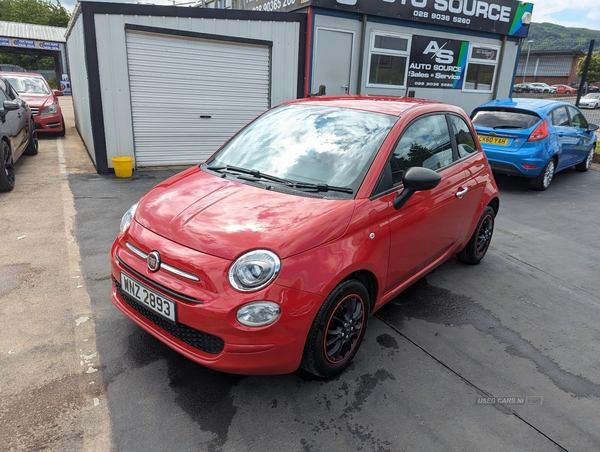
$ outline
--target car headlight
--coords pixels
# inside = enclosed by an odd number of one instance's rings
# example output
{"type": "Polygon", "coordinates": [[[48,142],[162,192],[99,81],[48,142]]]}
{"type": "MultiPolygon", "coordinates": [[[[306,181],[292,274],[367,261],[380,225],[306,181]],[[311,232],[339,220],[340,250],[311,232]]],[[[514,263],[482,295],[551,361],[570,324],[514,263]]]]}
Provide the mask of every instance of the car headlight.
{"type": "Polygon", "coordinates": [[[229,283],[236,289],[244,292],[255,291],[269,284],[277,275],[280,269],[280,260],[276,254],[267,250],[253,250],[241,256],[234,262],[229,271],[229,283]]]}
{"type": "Polygon", "coordinates": [[[138,204],[139,203],[134,203],[123,216],[121,220],[120,229],[121,234],[125,232],[128,228],[133,220],[138,204]]]}
{"type": "Polygon", "coordinates": [[[41,115],[55,114],[58,110],[57,106],[54,104],[51,105],[47,107],[42,110],[41,115]]]}
{"type": "Polygon", "coordinates": [[[266,326],[274,322],[279,318],[281,311],[279,305],[273,302],[267,301],[259,301],[246,304],[239,309],[236,316],[238,321],[245,326],[254,327],[266,326]]]}

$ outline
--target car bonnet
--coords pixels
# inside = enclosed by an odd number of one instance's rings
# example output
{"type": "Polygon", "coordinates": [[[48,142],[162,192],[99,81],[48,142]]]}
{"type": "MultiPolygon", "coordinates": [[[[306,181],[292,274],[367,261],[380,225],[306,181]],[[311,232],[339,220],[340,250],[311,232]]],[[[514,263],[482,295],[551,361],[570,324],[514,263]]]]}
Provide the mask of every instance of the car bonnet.
{"type": "Polygon", "coordinates": [[[159,235],[194,250],[230,260],[251,249],[270,249],[283,258],[302,252],[339,237],[347,229],[354,207],[353,200],[333,200],[282,193],[248,185],[211,175],[195,167],[158,185],[147,193],[140,201],[135,218],[141,225],[159,235]]]}

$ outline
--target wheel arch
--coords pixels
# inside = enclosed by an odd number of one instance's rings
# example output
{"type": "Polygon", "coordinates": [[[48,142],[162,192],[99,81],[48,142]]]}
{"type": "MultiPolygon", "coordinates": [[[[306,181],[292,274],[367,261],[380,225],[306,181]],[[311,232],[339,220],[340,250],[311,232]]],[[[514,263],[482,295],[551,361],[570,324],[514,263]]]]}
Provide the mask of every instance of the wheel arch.
{"type": "Polygon", "coordinates": [[[488,204],[494,211],[494,214],[496,217],[499,211],[499,206],[500,202],[499,198],[495,197],[493,198],[492,198],[488,204]]]}
{"type": "Polygon", "coordinates": [[[364,269],[362,270],[358,270],[346,276],[340,283],[345,281],[352,280],[357,280],[363,284],[367,290],[370,299],[369,304],[370,312],[372,312],[374,306],[377,299],[377,295],[379,290],[379,285],[376,276],[369,270],[364,269]]]}

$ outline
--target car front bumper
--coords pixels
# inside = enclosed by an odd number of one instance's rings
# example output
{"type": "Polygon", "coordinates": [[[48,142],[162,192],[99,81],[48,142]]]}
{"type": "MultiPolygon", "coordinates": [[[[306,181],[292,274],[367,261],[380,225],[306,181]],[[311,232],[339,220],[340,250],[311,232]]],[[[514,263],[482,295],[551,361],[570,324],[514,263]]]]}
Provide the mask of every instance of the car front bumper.
{"type": "Polygon", "coordinates": [[[37,114],[33,116],[34,121],[37,133],[51,133],[60,132],[64,130],[64,124],[61,111],[54,114],[44,115],[37,114]]]}
{"type": "Polygon", "coordinates": [[[116,239],[111,250],[112,283],[111,298],[113,304],[132,320],[152,335],[176,351],[197,363],[212,369],[236,374],[284,374],[296,371],[301,362],[305,341],[312,322],[324,300],[320,296],[272,283],[263,290],[253,293],[240,293],[227,286],[226,277],[231,261],[197,253],[145,230],[143,244],[149,245],[148,237],[152,237],[151,249],[166,250],[164,258],[177,265],[176,256],[180,254],[193,267],[206,270],[198,273],[202,275],[202,283],[189,282],[174,275],[166,275],[161,271],[154,273],[147,270],[146,262],[133,254],[125,245],[125,239],[121,236],[116,239]],[[171,322],[144,306],[126,293],[121,286],[122,272],[146,285],[152,280],[151,290],[176,303],[176,322],[171,322]],[[267,326],[253,328],[242,325],[236,319],[237,309],[250,302],[265,300],[275,302],[280,306],[281,314],[277,321],[267,326]],[[180,299],[175,293],[180,293],[184,296],[180,299]],[[189,302],[193,298],[199,302],[189,302]]]}

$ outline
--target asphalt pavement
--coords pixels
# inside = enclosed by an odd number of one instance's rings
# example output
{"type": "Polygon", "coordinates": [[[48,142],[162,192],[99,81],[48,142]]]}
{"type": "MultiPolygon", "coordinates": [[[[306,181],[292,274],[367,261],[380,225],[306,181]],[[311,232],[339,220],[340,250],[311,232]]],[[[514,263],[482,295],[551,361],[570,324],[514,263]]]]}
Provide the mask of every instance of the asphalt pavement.
{"type": "Polygon", "coordinates": [[[39,156],[23,158],[17,165],[17,186],[12,193],[0,195],[0,224],[3,240],[0,267],[0,450],[121,451],[449,451],[503,451],[600,450],[600,433],[597,420],[600,409],[600,265],[599,261],[600,237],[600,172],[579,173],[571,169],[557,174],[547,192],[530,191],[525,180],[498,176],[502,202],[491,247],[479,266],[466,266],[452,259],[403,293],[371,318],[364,344],[348,371],[329,381],[316,380],[301,372],[280,376],[239,376],[215,372],[192,363],[158,342],[122,315],[110,302],[109,250],[123,213],[148,189],[182,169],[170,168],[136,171],[128,180],[96,173],[73,125],[72,107],[66,97],[67,137],[41,139],[39,156]]]}

